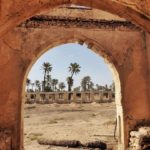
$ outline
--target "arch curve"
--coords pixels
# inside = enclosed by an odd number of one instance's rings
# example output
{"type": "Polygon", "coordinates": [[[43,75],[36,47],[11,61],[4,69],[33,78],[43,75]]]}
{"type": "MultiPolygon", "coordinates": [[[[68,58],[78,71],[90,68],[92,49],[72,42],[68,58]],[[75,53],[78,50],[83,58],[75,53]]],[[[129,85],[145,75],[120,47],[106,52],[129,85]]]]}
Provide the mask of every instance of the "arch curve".
{"type": "Polygon", "coordinates": [[[5,2],[1,3],[5,6],[3,8],[4,10],[6,5],[6,11],[8,12],[1,15],[2,16],[0,20],[1,24],[0,29],[0,37],[10,30],[18,25],[22,22],[31,17],[43,11],[48,10],[51,8],[57,7],[66,4],[72,4],[90,7],[103,10],[119,16],[131,21],[144,29],[149,32],[150,32],[150,19],[145,15],[141,12],[136,10],[130,6],[126,6],[124,2],[118,2],[117,0],[113,1],[115,0],[58,0],[52,1],[46,0],[42,1],[36,0],[31,2],[31,0],[26,1],[22,1],[18,0],[13,5],[11,2],[9,7],[5,4],[5,2]],[[12,6],[13,9],[8,9],[8,8],[12,6]],[[11,16],[8,14],[12,14],[11,16]]]}
{"type": "MultiPolygon", "coordinates": [[[[97,55],[102,56],[109,68],[113,76],[115,84],[116,91],[115,92],[115,96],[117,115],[117,121],[119,126],[121,123],[121,129],[118,125],[118,131],[120,136],[121,134],[121,137],[119,137],[118,150],[122,149],[123,150],[125,149],[124,132],[124,120],[122,103],[121,88],[121,83],[118,71],[117,72],[117,68],[115,65],[113,57],[110,55],[108,55],[107,50],[99,43],[98,42],[88,38],[86,36],[74,34],[75,35],[69,35],[65,36],[65,39],[60,37],[56,39],[53,40],[53,42],[48,40],[37,50],[34,58],[29,65],[26,71],[24,78],[22,92],[22,97],[26,96],[25,95],[25,91],[26,79],[28,74],[32,67],[35,63],[40,57],[41,56],[50,49],[55,47],[61,45],[69,43],[77,43],[81,45],[86,44],[88,48],[95,52],[97,55]]],[[[21,116],[23,116],[22,114],[21,116]]],[[[22,104],[23,106],[23,103],[22,104]]]]}

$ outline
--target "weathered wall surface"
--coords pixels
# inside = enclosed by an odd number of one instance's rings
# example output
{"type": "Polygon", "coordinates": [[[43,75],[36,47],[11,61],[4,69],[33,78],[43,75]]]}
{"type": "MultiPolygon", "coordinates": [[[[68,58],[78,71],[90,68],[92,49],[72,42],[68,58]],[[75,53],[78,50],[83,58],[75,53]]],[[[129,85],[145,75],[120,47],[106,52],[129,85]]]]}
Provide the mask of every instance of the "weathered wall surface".
{"type": "MultiPolygon", "coordinates": [[[[146,40],[146,44],[147,54],[148,68],[148,73],[147,71],[149,82],[148,80],[148,85],[150,85],[150,38],[150,34],[146,34],[145,36],[146,40]]],[[[149,87],[149,101],[150,99],[150,86],[149,87]]]]}
{"type": "Polygon", "coordinates": [[[100,91],[96,90],[98,91],[81,91],[75,92],[77,91],[69,92],[71,93],[65,91],[57,92],[43,92],[39,91],[33,92],[26,92],[25,95],[25,103],[31,104],[35,103],[44,104],[48,104],[57,103],[62,104],[74,102],[77,103],[90,103],[94,102],[99,103],[110,103],[115,101],[115,93],[111,91],[105,91],[107,90],[100,91]],[[68,99],[69,93],[71,96],[69,97],[71,97],[69,101],[68,99]]]}
{"type": "Polygon", "coordinates": [[[22,22],[27,19],[34,15],[43,11],[44,10],[49,10],[49,9],[59,5],[68,4],[73,4],[89,6],[90,7],[104,10],[120,16],[121,17],[125,18],[128,20],[132,21],[137,24],[141,26],[146,30],[150,32],[150,18],[149,20],[150,14],[150,2],[147,0],[133,0],[131,3],[131,0],[52,0],[54,1],[47,0],[43,0],[41,1],[37,0],[31,1],[33,0],[28,0],[24,1],[20,0],[0,0],[0,37],[6,33],[6,32],[22,22]]]}
{"type": "Polygon", "coordinates": [[[88,8],[80,8],[76,7],[73,5],[69,6],[71,7],[63,6],[56,8],[54,8],[50,10],[39,13],[39,15],[44,15],[55,16],[70,17],[74,17],[78,18],[77,17],[88,19],[97,19],[114,20],[126,20],[124,19],[112,14],[105,11],[100,10],[96,9],[88,8]]]}
{"type": "Polygon", "coordinates": [[[148,16],[150,16],[150,4],[149,0],[131,0],[133,1],[127,0],[115,0],[122,3],[137,10],[138,11],[139,11],[148,16]]]}
{"type": "MultiPolygon", "coordinates": [[[[148,83],[149,79],[148,70],[148,63],[146,46],[144,33],[140,31],[122,30],[113,29],[113,30],[90,29],[76,28],[69,28],[59,27],[55,27],[43,28],[16,28],[10,32],[5,35],[0,41],[0,73],[1,71],[0,83],[1,87],[0,92],[0,127],[4,129],[10,129],[12,134],[12,143],[14,150],[19,150],[20,145],[21,141],[21,114],[23,81],[27,75],[27,71],[37,59],[41,54],[50,48],[64,43],[73,42],[80,40],[88,44],[92,45],[92,49],[94,49],[96,53],[102,55],[115,65],[120,77],[121,82],[122,96],[122,104],[124,113],[125,133],[126,147],[128,143],[129,131],[134,128],[137,122],[143,119],[150,120],[150,103],[148,94],[149,92],[149,87],[148,83]]],[[[61,60],[63,64],[63,60],[61,60]]]]}
{"type": "MultiPolygon", "coordinates": [[[[150,119],[150,86],[149,88],[150,82],[150,36],[141,32],[121,31],[109,30],[109,32],[104,30],[98,31],[100,30],[74,29],[67,29],[55,27],[48,29],[25,29],[17,28],[12,30],[14,27],[30,17],[56,6],[64,4],[73,4],[89,6],[90,7],[104,10],[120,16],[137,24],[150,33],[150,4],[149,0],[75,0],[53,0],[55,1],[45,0],[40,1],[38,0],[28,0],[24,1],[20,0],[0,0],[0,74],[0,86],[1,84],[0,93],[0,127],[2,131],[11,130],[12,142],[13,149],[18,150],[22,141],[20,141],[21,123],[21,101],[22,97],[21,95],[24,76],[31,63],[43,52],[50,47],[52,47],[60,44],[78,39],[85,41],[88,43],[94,43],[94,46],[98,53],[104,54],[110,61],[114,63],[120,76],[123,100],[122,100],[125,122],[126,146],[128,142],[128,131],[133,129],[137,122],[142,122],[143,119],[148,120],[150,119]],[[104,50],[100,50],[101,47],[104,50]]],[[[1,149],[9,149],[11,148],[4,145],[1,149]]],[[[3,138],[0,142],[4,143],[3,138]]]]}

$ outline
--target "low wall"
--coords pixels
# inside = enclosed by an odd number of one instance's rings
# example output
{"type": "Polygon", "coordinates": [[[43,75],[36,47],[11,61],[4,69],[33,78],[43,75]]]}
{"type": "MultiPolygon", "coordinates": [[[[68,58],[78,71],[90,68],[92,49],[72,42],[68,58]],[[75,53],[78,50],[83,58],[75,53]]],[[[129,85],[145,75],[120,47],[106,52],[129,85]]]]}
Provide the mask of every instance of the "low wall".
{"type": "Polygon", "coordinates": [[[25,99],[25,103],[59,103],[63,104],[72,102],[79,103],[87,103],[96,102],[98,103],[111,102],[115,100],[115,93],[111,91],[90,91],[86,92],[27,92],[26,95],[25,99]],[[69,95],[71,96],[70,100],[68,100],[69,95]]]}

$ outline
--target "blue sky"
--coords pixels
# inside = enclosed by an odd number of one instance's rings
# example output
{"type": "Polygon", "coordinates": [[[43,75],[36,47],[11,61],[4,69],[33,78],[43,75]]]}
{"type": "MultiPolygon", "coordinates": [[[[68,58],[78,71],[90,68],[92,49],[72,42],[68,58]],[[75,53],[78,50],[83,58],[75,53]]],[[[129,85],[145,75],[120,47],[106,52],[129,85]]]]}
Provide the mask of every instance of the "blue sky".
{"type": "Polygon", "coordinates": [[[89,49],[88,49],[86,45],[81,45],[73,43],[69,43],[69,44],[60,45],[60,46],[53,48],[49,50],[41,56],[33,66],[28,76],[32,81],[33,82],[36,80],[43,80],[43,72],[41,69],[43,62],[47,62],[51,63],[53,68],[51,74],[52,78],[58,79],[60,83],[61,82],[65,82],[65,83],[67,87],[66,79],[70,74],[68,71],[68,66],[72,63],[76,62],[81,65],[81,69],[80,73],[75,76],[74,77],[74,87],[79,86],[82,78],[87,75],[91,76],[92,80],[95,84],[99,84],[103,85],[107,84],[109,85],[112,83],[113,79],[112,75],[107,65],[104,61],[103,58],[98,55],[89,49]]]}

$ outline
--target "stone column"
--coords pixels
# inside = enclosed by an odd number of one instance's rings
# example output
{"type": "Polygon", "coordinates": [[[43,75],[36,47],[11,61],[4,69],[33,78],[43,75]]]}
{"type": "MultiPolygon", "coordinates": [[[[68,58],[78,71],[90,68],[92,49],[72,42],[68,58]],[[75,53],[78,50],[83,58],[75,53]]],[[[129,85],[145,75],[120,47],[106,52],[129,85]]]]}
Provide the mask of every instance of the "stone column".
{"type": "Polygon", "coordinates": [[[82,104],[85,100],[86,99],[85,92],[81,92],[81,102],[82,104]]]}
{"type": "Polygon", "coordinates": [[[109,101],[112,101],[112,92],[110,91],[109,90],[108,95],[109,101]]]}
{"type": "Polygon", "coordinates": [[[59,102],[59,93],[57,92],[53,93],[55,94],[55,102],[59,102]]]}
{"type": "Polygon", "coordinates": [[[68,92],[64,92],[63,94],[65,95],[63,95],[64,103],[68,103],[68,92]]]}
{"type": "Polygon", "coordinates": [[[90,91],[90,101],[92,102],[96,101],[94,99],[94,92],[92,91],[90,91]]]}
{"type": "Polygon", "coordinates": [[[77,99],[76,92],[73,92],[73,98],[72,100],[75,104],[77,99]]]}
{"type": "Polygon", "coordinates": [[[49,93],[45,93],[45,99],[48,100],[49,100],[49,93]]]}
{"type": "Polygon", "coordinates": [[[40,101],[40,92],[37,92],[36,95],[36,102],[39,101],[40,101]]]}
{"type": "Polygon", "coordinates": [[[103,92],[101,91],[100,90],[99,95],[100,97],[99,102],[102,102],[103,100],[103,92]]]}

